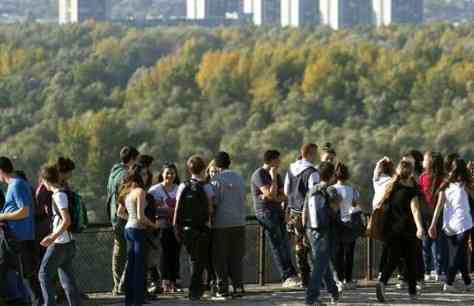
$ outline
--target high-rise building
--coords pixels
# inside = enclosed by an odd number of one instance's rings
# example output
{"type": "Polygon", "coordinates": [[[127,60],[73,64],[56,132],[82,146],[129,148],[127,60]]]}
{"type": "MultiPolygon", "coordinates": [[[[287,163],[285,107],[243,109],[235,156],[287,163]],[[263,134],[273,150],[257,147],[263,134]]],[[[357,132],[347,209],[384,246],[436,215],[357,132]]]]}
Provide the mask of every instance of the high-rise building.
{"type": "Polygon", "coordinates": [[[242,5],[239,0],[187,0],[186,3],[187,19],[198,19],[217,18],[225,18],[228,13],[230,14],[235,13],[239,14],[242,10],[242,5]]]}
{"type": "Polygon", "coordinates": [[[308,25],[312,25],[319,24],[319,0],[281,0],[281,26],[289,26],[296,27],[308,25]]]}
{"type": "Polygon", "coordinates": [[[243,9],[245,14],[252,14],[252,20],[255,25],[260,25],[279,24],[280,22],[281,0],[244,0],[244,5],[243,9]]]}
{"type": "Polygon", "coordinates": [[[374,24],[378,26],[394,24],[401,23],[411,23],[415,24],[423,22],[423,12],[424,0],[372,0],[372,7],[373,15],[372,20],[374,24]]]}
{"type": "Polygon", "coordinates": [[[369,25],[371,22],[371,0],[320,0],[320,13],[321,23],[335,29],[347,28],[359,25],[369,25]]]}
{"type": "Polygon", "coordinates": [[[107,20],[108,16],[109,9],[108,4],[108,0],[59,0],[59,24],[82,22],[86,20],[90,19],[98,21],[103,21],[107,20]]]}

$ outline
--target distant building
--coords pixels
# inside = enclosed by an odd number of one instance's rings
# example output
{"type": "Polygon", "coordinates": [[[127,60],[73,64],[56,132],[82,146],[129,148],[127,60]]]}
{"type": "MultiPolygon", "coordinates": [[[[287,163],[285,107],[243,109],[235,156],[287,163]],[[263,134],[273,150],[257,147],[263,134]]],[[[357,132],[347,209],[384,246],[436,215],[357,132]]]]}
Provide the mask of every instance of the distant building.
{"type": "Polygon", "coordinates": [[[243,7],[241,0],[186,0],[186,15],[188,19],[196,19],[219,18],[225,18],[229,14],[234,14],[238,15],[242,13],[243,7]]]}
{"type": "Polygon", "coordinates": [[[424,0],[372,0],[373,15],[372,20],[375,25],[379,26],[402,23],[410,23],[415,24],[423,22],[423,18],[424,0]]]}
{"type": "Polygon", "coordinates": [[[59,23],[61,24],[82,22],[89,19],[100,21],[104,21],[108,19],[108,15],[109,9],[108,4],[108,0],[59,0],[59,23]]]}
{"type": "Polygon", "coordinates": [[[319,24],[319,0],[281,0],[281,26],[287,26],[298,27],[308,25],[314,25],[319,24]]]}
{"type": "Polygon", "coordinates": [[[281,11],[281,0],[244,0],[243,10],[245,14],[251,14],[254,25],[273,25],[281,23],[280,11],[281,11]]]}
{"type": "Polygon", "coordinates": [[[360,25],[367,25],[371,24],[372,18],[372,6],[371,0],[320,0],[319,3],[321,24],[329,26],[334,29],[348,28],[360,25]]]}

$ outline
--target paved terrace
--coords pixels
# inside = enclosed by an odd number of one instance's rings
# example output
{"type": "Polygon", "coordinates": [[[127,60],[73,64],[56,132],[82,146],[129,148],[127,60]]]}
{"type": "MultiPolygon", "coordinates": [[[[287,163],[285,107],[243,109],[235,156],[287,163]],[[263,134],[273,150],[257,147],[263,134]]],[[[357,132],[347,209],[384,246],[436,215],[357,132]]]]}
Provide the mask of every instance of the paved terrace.
{"type": "MultiPolygon", "coordinates": [[[[375,294],[375,282],[360,282],[360,288],[353,290],[344,292],[340,302],[337,305],[342,306],[388,305],[395,306],[401,305],[408,306],[422,305],[426,306],[459,305],[474,306],[474,292],[457,294],[448,294],[441,292],[441,285],[436,283],[427,283],[421,295],[415,303],[408,300],[408,291],[396,289],[393,285],[387,287],[387,296],[389,300],[383,304],[377,302],[375,294]]],[[[149,302],[148,306],[184,306],[188,305],[237,306],[251,305],[254,306],[300,306],[304,305],[304,291],[300,290],[296,291],[291,291],[283,289],[276,285],[269,285],[262,287],[252,285],[246,286],[247,292],[245,297],[241,299],[223,301],[213,301],[205,299],[198,302],[191,302],[184,298],[184,294],[168,295],[159,296],[159,300],[149,302]]],[[[96,306],[100,305],[113,306],[120,306],[124,305],[122,299],[113,297],[109,294],[90,294],[90,299],[84,306],[96,306]]],[[[325,293],[323,290],[323,302],[329,302],[325,293]]]]}

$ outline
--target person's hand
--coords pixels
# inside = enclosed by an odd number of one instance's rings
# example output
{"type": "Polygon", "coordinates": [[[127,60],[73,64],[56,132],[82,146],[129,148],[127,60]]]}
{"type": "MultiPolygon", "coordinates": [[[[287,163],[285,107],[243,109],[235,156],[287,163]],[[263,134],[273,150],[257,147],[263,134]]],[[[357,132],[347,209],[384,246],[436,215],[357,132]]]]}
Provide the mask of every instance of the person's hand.
{"type": "Polygon", "coordinates": [[[431,225],[428,231],[428,234],[431,239],[436,239],[437,237],[437,230],[436,226],[432,225],[431,225]]]}
{"type": "Polygon", "coordinates": [[[278,168],[276,167],[271,167],[269,173],[270,171],[270,175],[272,179],[276,179],[278,172],[278,168]]]}
{"type": "Polygon", "coordinates": [[[417,238],[421,240],[422,239],[424,234],[424,230],[422,228],[418,228],[420,229],[417,229],[417,233],[416,234],[417,238]]]}
{"type": "Polygon", "coordinates": [[[48,247],[52,244],[54,243],[54,238],[50,235],[46,236],[40,243],[40,245],[44,247],[48,247]]]}

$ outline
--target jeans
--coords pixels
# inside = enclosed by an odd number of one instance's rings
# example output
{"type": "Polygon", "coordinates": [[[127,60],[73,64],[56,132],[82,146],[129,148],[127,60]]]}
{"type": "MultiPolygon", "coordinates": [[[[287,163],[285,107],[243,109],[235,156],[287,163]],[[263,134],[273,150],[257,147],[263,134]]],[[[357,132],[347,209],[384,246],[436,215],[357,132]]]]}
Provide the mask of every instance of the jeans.
{"type": "Polygon", "coordinates": [[[286,227],[285,225],[283,212],[279,210],[265,210],[256,212],[256,217],[261,226],[263,226],[264,231],[270,243],[271,250],[277,267],[280,273],[282,281],[287,279],[287,278],[295,276],[296,272],[291,260],[291,248],[286,227]]]}
{"type": "Polygon", "coordinates": [[[195,299],[200,298],[203,293],[202,282],[204,269],[208,267],[209,261],[210,235],[210,228],[196,229],[187,228],[183,232],[183,239],[184,245],[191,259],[191,278],[189,290],[189,297],[195,299]]]}
{"type": "Polygon", "coordinates": [[[145,269],[145,230],[134,228],[125,228],[125,236],[127,247],[127,265],[125,275],[125,306],[140,306],[144,303],[145,269]]]}
{"type": "Polygon", "coordinates": [[[125,240],[124,231],[126,221],[118,217],[118,223],[113,226],[114,238],[112,257],[112,270],[114,286],[113,291],[116,292],[124,292],[124,272],[126,267],[127,259],[127,255],[126,251],[127,249],[127,245],[125,240]]]}
{"type": "Polygon", "coordinates": [[[77,306],[81,305],[80,295],[76,283],[73,272],[73,261],[76,249],[74,241],[64,244],[60,244],[54,243],[48,247],[42,260],[39,272],[39,279],[41,286],[44,302],[44,306],[55,306],[56,304],[53,279],[57,270],[59,276],[60,282],[66,294],[66,297],[70,306],[77,306]]]}
{"type": "Polygon", "coordinates": [[[462,275],[465,284],[467,285],[471,284],[471,279],[468,270],[466,257],[467,253],[467,245],[469,237],[469,231],[465,232],[457,235],[447,236],[447,240],[449,249],[449,264],[446,283],[449,285],[452,285],[455,279],[457,272],[460,271],[462,275]]]}
{"type": "Polygon", "coordinates": [[[312,259],[313,267],[309,284],[306,293],[305,303],[310,305],[319,300],[321,286],[323,278],[329,293],[334,297],[338,297],[338,290],[334,279],[332,270],[330,266],[330,260],[332,251],[334,248],[333,240],[328,233],[323,233],[316,230],[308,230],[307,235],[311,245],[312,253],[312,259]]]}

